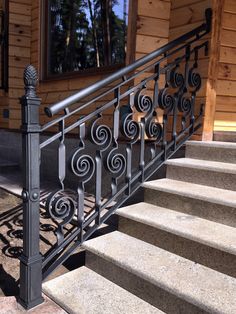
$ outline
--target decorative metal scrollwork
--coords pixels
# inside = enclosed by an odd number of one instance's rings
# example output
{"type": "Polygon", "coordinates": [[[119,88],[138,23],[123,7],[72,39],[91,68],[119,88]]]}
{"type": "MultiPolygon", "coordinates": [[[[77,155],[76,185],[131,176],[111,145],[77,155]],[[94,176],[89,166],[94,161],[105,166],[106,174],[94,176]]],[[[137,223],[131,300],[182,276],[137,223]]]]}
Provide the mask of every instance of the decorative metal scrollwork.
{"type": "Polygon", "coordinates": [[[188,113],[190,112],[192,107],[192,103],[191,99],[183,96],[179,99],[178,104],[178,109],[179,111],[184,113],[188,113]]]}
{"type": "Polygon", "coordinates": [[[115,153],[116,150],[117,152],[117,148],[115,148],[111,150],[108,155],[105,162],[105,167],[114,177],[118,178],[124,173],[126,166],[126,161],[125,157],[121,154],[119,153],[115,153]]]}
{"type": "Polygon", "coordinates": [[[80,181],[86,182],[90,180],[94,173],[95,168],[95,164],[93,158],[89,155],[81,155],[81,151],[84,149],[78,149],[73,155],[71,159],[71,169],[74,174],[78,177],[79,177],[80,181]]]}
{"type": "Polygon", "coordinates": [[[159,107],[163,110],[168,110],[170,112],[172,110],[175,103],[175,99],[173,95],[172,95],[168,92],[168,88],[165,88],[160,91],[158,99],[159,107]]]}
{"type": "Polygon", "coordinates": [[[111,143],[112,135],[111,129],[108,126],[104,125],[99,125],[97,124],[98,122],[102,117],[100,114],[97,119],[94,121],[93,122],[90,127],[90,131],[89,133],[90,139],[92,143],[98,146],[102,146],[104,149],[108,147],[111,143]]]}
{"type": "Polygon", "coordinates": [[[135,96],[134,103],[135,107],[138,112],[143,113],[149,112],[151,111],[153,107],[153,103],[151,97],[144,95],[141,94],[143,90],[144,89],[140,89],[136,94],[135,96]]]}
{"type": "Polygon", "coordinates": [[[201,77],[199,73],[195,72],[195,68],[194,66],[191,70],[190,68],[188,80],[189,86],[195,88],[195,92],[198,92],[196,91],[200,90],[201,86],[201,77]]]}
{"type": "Polygon", "coordinates": [[[139,138],[140,132],[140,128],[139,124],[135,121],[133,119],[133,113],[129,113],[127,114],[126,114],[122,122],[121,129],[122,134],[127,138],[133,141],[135,141],[139,138]]]}
{"type": "Polygon", "coordinates": [[[73,200],[69,195],[68,197],[67,191],[59,190],[60,191],[52,192],[48,197],[46,203],[46,210],[49,215],[55,220],[60,222],[60,225],[64,225],[70,222],[75,212],[75,204],[73,200]]]}
{"type": "Polygon", "coordinates": [[[182,73],[177,72],[177,71],[179,68],[177,65],[175,68],[171,70],[170,75],[170,83],[173,88],[181,88],[184,84],[184,77],[182,73]]]}
{"type": "Polygon", "coordinates": [[[157,122],[151,121],[146,125],[145,131],[148,138],[152,138],[156,140],[158,143],[161,140],[163,132],[163,129],[161,124],[157,122]]]}

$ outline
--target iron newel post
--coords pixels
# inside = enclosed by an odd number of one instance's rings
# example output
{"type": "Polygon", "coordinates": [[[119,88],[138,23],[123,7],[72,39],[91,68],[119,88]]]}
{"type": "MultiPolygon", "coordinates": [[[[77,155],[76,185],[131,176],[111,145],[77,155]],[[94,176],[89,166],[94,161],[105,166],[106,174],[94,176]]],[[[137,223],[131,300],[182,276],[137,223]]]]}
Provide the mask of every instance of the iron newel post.
{"type": "Polygon", "coordinates": [[[40,157],[39,136],[41,128],[39,122],[39,108],[41,101],[36,94],[36,87],[38,79],[36,69],[30,65],[25,68],[24,74],[25,94],[21,99],[22,113],[22,143],[23,165],[23,189],[22,193],[23,203],[23,253],[20,259],[20,295],[19,302],[24,308],[29,309],[43,302],[42,293],[42,257],[39,250],[40,216],[40,157]]]}

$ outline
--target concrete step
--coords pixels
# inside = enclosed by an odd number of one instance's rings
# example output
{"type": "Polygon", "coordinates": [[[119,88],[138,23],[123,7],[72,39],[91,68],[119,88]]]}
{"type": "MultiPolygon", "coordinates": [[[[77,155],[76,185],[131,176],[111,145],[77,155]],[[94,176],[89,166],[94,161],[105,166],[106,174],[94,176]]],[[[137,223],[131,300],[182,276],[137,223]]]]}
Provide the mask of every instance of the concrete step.
{"type": "Polygon", "coordinates": [[[236,279],[181,257],[145,242],[117,231],[88,241],[83,246],[87,250],[86,261],[86,266],[140,297],[160,309],[168,313],[182,313],[186,314],[205,313],[236,313],[236,279]]]}
{"type": "Polygon", "coordinates": [[[208,187],[201,185],[180,181],[168,179],[161,179],[158,180],[147,182],[143,184],[144,190],[144,198],[145,202],[159,206],[164,207],[210,220],[228,225],[236,228],[236,192],[212,187],[208,187]]]}
{"type": "Polygon", "coordinates": [[[209,221],[195,216],[182,213],[165,208],[146,203],[140,203],[118,209],[116,213],[119,215],[119,226],[118,230],[124,233],[154,245],[211,268],[231,276],[236,277],[236,229],[225,225],[209,221]]]}
{"type": "Polygon", "coordinates": [[[217,187],[223,189],[233,190],[236,191],[236,164],[218,162],[187,158],[180,158],[178,159],[172,159],[166,162],[167,168],[167,178],[182,181],[188,182],[210,186],[217,187]]]}
{"type": "Polygon", "coordinates": [[[145,314],[161,314],[162,312],[146,302],[122,288],[89,269],[85,267],[82,267],[56,278],[43,284],[43,290],[46,295],[69,313],[74,314],[113,314],[117,313],[130,314],[138,314],[136,313],[145,314]]]}
{"type": "Polygon", "coordinates": [[[3,314],[24,314],[28,313],[33,314],[68,314],[68,312],[66,312],[55,303],[44,295],[43,294],[44,301],[45,302],[32,309],[28,311],[27,311],[17,302],[17,298],[14,296],[0,297],[0,313],[3,314]]]}
{"type": "Polygon", "coordinates": [[[210,141],[188,141],[186,144],[186,152],[185,156],[188,158],[207,160],[223,162],[230,163],[236,163],[236,143],[222,142],[214,141],[208,142],[210,141]]]}

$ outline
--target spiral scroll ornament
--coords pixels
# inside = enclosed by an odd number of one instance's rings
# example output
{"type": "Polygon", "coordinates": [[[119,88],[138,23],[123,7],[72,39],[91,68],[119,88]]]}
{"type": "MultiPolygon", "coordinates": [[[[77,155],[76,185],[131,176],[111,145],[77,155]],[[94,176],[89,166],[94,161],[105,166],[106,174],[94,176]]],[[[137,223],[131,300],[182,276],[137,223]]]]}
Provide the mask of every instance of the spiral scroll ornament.
{"type": "Polygon", "coordinates": [[[148,122],[145,129],[147,137],[150,138],[155,139],[158,143],[161,140],[163,132],[162,125],[160,123],[156,122],[155,122],[151,120],[149,123],[148,122]]]}
{"type": "Polygon", "coordinates": [[[60,191],[52,192],[47,199],[46,204],[46,211],[49,216],[60,223],[60,225],[64,225],[68,223],[72,220],[76,208],[75,203],[72,198],[68,196],[67,192],[63,190],[58,190],[60,191]]]}
{"type": "Polygon", "coordinates": [[[85,154],[83,155],[82,156],[81,151],[84,149],[78,149],[73,155],[71,159],[71,169],[74,174],[78,177],[79,177],[79,180],[85,182],[89,181],[93,175],[95,170],[95,164],[93,158],[90,156],[85,154]]]}
{"type": "Polygon", "coordinates": [[[117,151],[116,147],[115,149],[111,150],[106,159],[105,166],[106,170],[113,174],[114,177],[118,178],[124,173],[126,166],[126,161],[125,157],[121,154],[119,153],[115,153],[115,151],[117,151]]]}
{"type": "Polygon", "coordinates": [[[139,138],[140,132],[140,127],[138,123],[136,121],[132,120],[133,114],[134,113],[130,113],[126,115],[122,122],[121,127],[121,132],[126,138],[130,140],[135,141],[139,138]]]}
{"type": "Polygon", "coordinates": [[[159,94],[158,99],[159,106],[162,110],[166,110],[170,111],[172,110],[175,103],[175,97],[168,93],[168,88],[165,88],[161,90],[159,94]]]}
{"type": "Polygon", "coordinates": [[[195,72],[195,68],[192,68],[189,72],[188,82],[190,87],[193,87],[195,90],[196,93],[199,89],[200,90],[202,82],[201,81],[201,77],[199,73],[195,72]]]}
{"type": "Polygon", "coordinates": [[[138,112],[143,113],[149,112],[151,111],[153,107],[153,103],[151,97],[144,95],[140,94],[142,93],[142,90],[141,90],[137,92],[135,96],[134,103],[135,107],[138,112]]]}
{"type": "Polygon", "coordinates": [[[103,147],[104,149],[109,146],[111,142],[112,134],[111,130],[108,126],[104,125],[97,125],[98,121],[101,117],[101,116],[93,122],[90,128],[90,139],[93,144],[103,147]]]}
{"type": "Polygon", "coordinates": [[[178,104],[178,110],[181,112],[185,113],[189,113],[192,107],[192,102],[190,98],[187,98],[183,96],[179,99],[178,104]]]}
{"type": "Polygon", "coordinates": [[[172,70],[170,74],[170,83],[173,88],[181,88],[184,84],[184,78],[183,74],[182,74],[178,72],[177,73],[178,67],[177,67],[173,69],[172,70]]]}

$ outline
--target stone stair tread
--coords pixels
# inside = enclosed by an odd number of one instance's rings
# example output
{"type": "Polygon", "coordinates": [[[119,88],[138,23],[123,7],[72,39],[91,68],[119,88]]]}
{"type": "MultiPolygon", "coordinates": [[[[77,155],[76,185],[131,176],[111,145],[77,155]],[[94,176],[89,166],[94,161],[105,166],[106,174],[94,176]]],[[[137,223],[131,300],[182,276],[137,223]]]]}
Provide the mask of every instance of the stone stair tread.
{"type": "Polygon", "coordinates": [[[204,310],[211,313],[236,313],[236,279],[218,272],[169,252],[120,232],[116,231],[104,236],[87,241],[83,246],[87,250],[107,260],[137,276],[155,285],[204,310]]]}
{"type": "Polygon", "coordinates": [[[236,191],[234,191],[207,186],[207,187],[202,185],[165,178],[161,179],[143,183],[143,187],[159,191],[175,194],[182,196],[210,202],[218,204],[225,206],[236,207],[236,191]]]}
{"type": "Polygon", "coordinates": [[[236,229],[226,225],[214,222],[195,216],[179,212],[147,203],[143,202],[141,203],[132,205],[118,209],[116,213],[121,216],[134,221],[175,234],[182,237],[201,243],[228,253],[236,255],[236,229]]]}
{"type": "Polygon", "coordinates": [[[177,159],[173,159],[166,161],[166,165],[183,167],[188,168],[193,168],[203,170],[214,171],[219,172],[232,174],[236,174],[236,164],[222,162],[205,160],[196,159],[188,158],[179,158],[177,159]]]}
{"type": "Polygon", "coordinates": [[[203,147],[216,148],[234,149],[236,150],[236,143],[230,142],[211,141],[187,141],[186,144],[187,145],[203,147]]]}
{"type": "Polygon", "coordinates": [[[96,314],[100,313],[107,314],[115,313],[132,314],[140,313],[141,314],[159,314],[164,313],[141,299],[122,288],[86,267],[81,267],[47,282],[43,284],[43,290],[45,294],[69,313],[79,314],[83,313],[96,314]]]}

